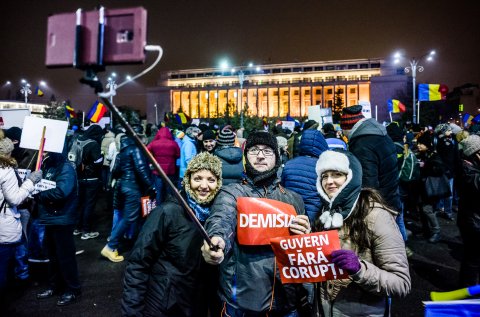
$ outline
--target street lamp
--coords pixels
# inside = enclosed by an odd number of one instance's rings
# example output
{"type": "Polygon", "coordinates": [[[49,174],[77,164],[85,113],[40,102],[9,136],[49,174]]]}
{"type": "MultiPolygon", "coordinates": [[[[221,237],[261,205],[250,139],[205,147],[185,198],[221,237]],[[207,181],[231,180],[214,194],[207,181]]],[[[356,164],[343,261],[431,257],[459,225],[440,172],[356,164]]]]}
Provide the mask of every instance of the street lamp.
{"type": "Polygon", "coordinates": [[[154,106],[155,110],[155,116],[156,120],[155,120],[157,128],[158,126],[158,112],[157,105],[155,102],[154,106]]]}
{"type": "Polygon", "coordinates": [[[24,79],[21,80],[22,87],[20,91],[24,96],[25,100],[25,104],[27,107],[28,103],[28,95],[31,94],[32,94],[32,92],[30,88],[30,84],[24,79]]]}
{"type": "MultiPolygon", "coordinates": [[[[413,97],[412,104],[413,116],[413,120],[412,120],[414,124],[418,122],[417,118],[416,107],[416,77],[417,71],[423,73],[424,67],[418,64],[425,58],[428,62],[432,61],[436,53],[433,49],[432,51],[421,56],[418,59],[414,57],[408,60],[410,65],[404,68],[405,73],[412,72],[412,79],[413,97]]],[[[394,62],[396,64],[400,63],[403,57],[401,53],[397,52],[394,56],[395,59],[394,62]]]]}
{"type": "MultiPolygon", "coordinates": [[[[113,97],[116,93],[117,85],[115,81],[116,76],[117,76],[115,72],[113,72],[110,77],[107,78],[107,81],[106,88],[109,89],[109,93],[110,95],[109,100],[110,98],[110,102],[113,106],[113,97]]],[[[113,117],[114,116],[110,115],[110,126],[113,130],[113,117]]]]}

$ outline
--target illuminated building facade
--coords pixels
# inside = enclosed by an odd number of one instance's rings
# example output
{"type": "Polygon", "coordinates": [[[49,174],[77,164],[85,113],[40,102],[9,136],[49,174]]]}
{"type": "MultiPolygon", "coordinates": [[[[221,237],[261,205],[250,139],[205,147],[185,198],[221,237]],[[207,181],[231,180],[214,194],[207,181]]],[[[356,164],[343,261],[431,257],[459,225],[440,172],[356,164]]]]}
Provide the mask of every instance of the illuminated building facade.
{"type": "Polygon", "coordinates": [[[331,107],[340,100],[343,106],[349,106],[364,102],[372,102],[372,81],[376,81],[387,73],[382,59],[357,59],[339,61],[275,64],[247,67],[237,67],[227,70],[216,68],[170,71],[162,74],[157,87],[148,89],[147,105],[147,120],[154,123],[156,118],[162,118],[165,111],[184,112],[192,118],[218,118],[235,111],[240,112],[242,104],[247,115],[273,117],[285,117],[288,113],[293,117],[301,117],[308,116],[308,106],[319,105],[323,107],[331,107]]]}

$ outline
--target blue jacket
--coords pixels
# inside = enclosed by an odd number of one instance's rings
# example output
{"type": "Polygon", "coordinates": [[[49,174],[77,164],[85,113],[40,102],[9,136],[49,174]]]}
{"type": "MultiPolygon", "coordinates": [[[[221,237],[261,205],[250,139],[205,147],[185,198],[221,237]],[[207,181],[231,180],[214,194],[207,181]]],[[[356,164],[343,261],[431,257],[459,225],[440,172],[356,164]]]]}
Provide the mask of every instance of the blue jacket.
{"type": "Polygon", "coordinates": [[[39,193],[33,196],[38,204],[39,218],[40,223],[46,225],[74,225],[77,220],[78,189],[77,184],[77,176],[75,168],[72,163],[67,161],[63,155],[58,153],[49,153],[43,164],[43,178],[49,180],[56,182],[56,187],[39,193]]]}
{"type": "Polygon", "coordinates": [[[328,149],[328,145],[325,140],[322,133],[317,130],[306,130],[303,134],[300,143],[300,156],[290,160],[286,163],[283,171],[281,183],[285,187],[297,193],[302,197],[305,204],[305,210],[312,224],[317,214],[322,208],[322,204],[316,187],[317,177],[315,169],[318,158],[322,152],[328,149]]]}
{"type": "Polygon", "coordinates": [[[180,179],[183,179],[183,177],[187,168],[188,163],[197,153],[196,145],[195,140],[191,139],[189,136],[185,135],[183,139],[183,141],[180,152],[180,176],[179,174],[180,179]]]}

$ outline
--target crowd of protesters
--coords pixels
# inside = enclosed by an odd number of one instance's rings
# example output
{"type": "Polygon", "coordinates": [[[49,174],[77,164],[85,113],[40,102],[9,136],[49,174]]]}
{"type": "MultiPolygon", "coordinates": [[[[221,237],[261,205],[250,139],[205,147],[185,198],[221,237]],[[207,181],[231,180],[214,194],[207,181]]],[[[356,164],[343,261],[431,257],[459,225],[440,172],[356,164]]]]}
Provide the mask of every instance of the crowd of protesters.
{"type": "Polygon", "coordinates": [[[477,285],[480,277],[480,254],[476,245],[480,238],[480,206],[475,199],[480,192],[480,137],[474,131],[444,122],[435,127],[402,126],[395,122],[383,125],[362,115],[361,105],[344,108],[339,125],[313,121],[296,122],[293,130],[287,129],[279,122],[272,127],[265,125],[251,131],[236,128],[231,125],[215,126],[203,123],[172,130],[164,125],[132,126],[168,179],[164,179],[148,160],[133,138],[120,127],[113,130],[94,125],[67,136],[63,153],[45,153],[41,170],[32,172],[23,180],[16,172],[17,168],[30,169],[36,154],[18,147],[22,129],[0,130],[0,297],[14,284],[29,279],[28,262],[47,262],[49,266],[49,285],[36,296],[39,300],[59,295],[57,306],[67,305],[75,302],[81,294],[81,283],[75,258],[75,237],[85,240],[97,239],[95,204],[100,191],[107,195],[112,216],[112,227],[104,248],[97,251],[109,262],[127,261],[121,305],[123,316],[350,316],[360,311],[363,316],[382,316],[390,310],[391,298],[406,296],[411,289],[408,260],[413,254],[407,244],[412,231],[405,219],[419,223],[426,240],[435,244],[443,239],[438,217],[457,222],[466,251],[461,262],[459,287],[477,285]],[[329,230],[339,230],[341,249],[332,253],[331,261],[349,274],[351,278],[312,284],[282,284],[271,246],[242,246],[237,237],[237,203],[239,198],[275,200],[293,206],[297,215],[288,226],[291,236],[329,230]],[[211,238],[211,244],[204,241],[185,207],[176,199],[176,193],[182,197],[211,238]],[[56,187],[31,195],[34,187],[42,178],[56,182],[56,187]],[[145,195],[157,203],[148,216],[143,213],[140,201],[145,195]],[[76,164],[70,157],[74,147],[80,147],[81,162],[76,164]]]}

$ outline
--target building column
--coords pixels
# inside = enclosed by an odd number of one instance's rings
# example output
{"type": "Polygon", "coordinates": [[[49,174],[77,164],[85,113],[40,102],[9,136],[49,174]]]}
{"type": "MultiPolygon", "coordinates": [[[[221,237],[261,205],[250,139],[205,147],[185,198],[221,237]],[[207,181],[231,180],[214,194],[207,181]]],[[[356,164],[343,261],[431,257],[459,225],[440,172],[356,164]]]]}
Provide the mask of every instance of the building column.
{"type": "Polygon", "coordinates": [[[281,104],[280,106],[281,99],[280,90],[280,86],[278,86],[277,89],[277,115],[280,116],[280,112],[281,104]]]}

